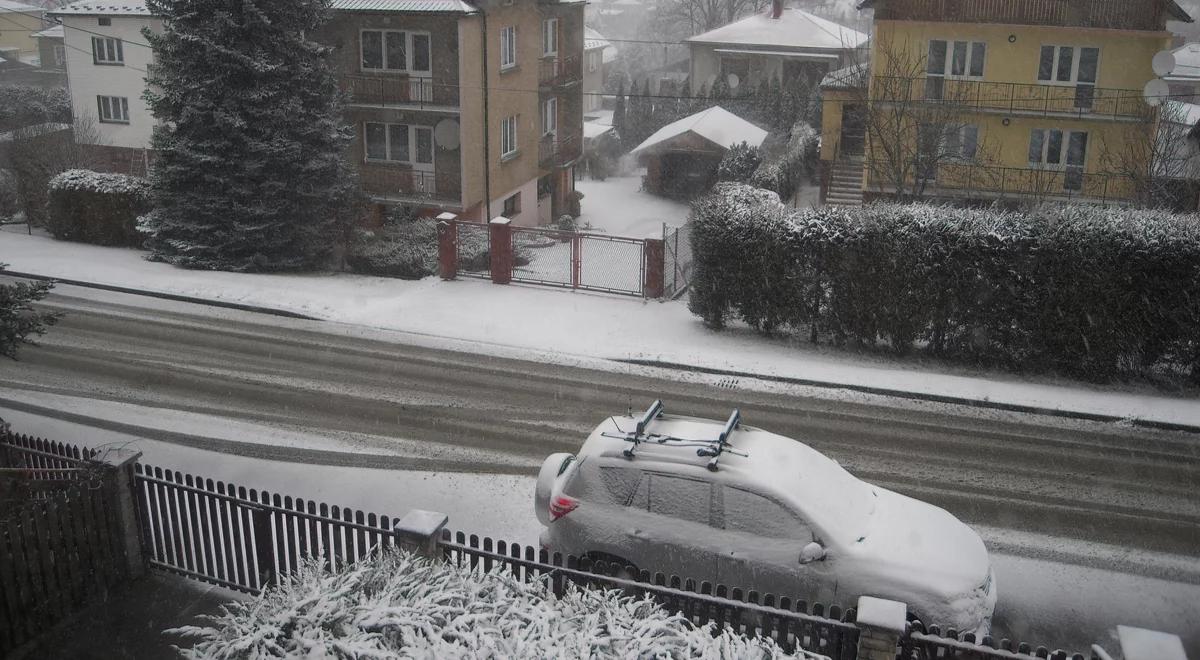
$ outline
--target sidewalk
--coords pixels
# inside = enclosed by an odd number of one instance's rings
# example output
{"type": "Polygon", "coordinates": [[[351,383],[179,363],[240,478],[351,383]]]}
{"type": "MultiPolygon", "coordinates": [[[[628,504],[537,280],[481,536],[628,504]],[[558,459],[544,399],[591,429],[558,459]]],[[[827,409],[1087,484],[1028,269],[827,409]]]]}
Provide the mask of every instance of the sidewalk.
{"type": "Polygon", "coordinates": [[[714,333],[687,310],[686,301],[664,302],[526,286],[498,286],[482,280],[462,279],[445,283],[435,278],[411,281],[338,273],[294,275],[268,275],[186,270],[144,260],[144,252],[55,241],[43,235],[26,236],[24,226],[0,227],[0,259],[13,271],[242,306],[267,308],[320,319],[412,334],[414,340],[429,345],[456,340],[475,343],[472,349],[492,353],[497,346],[537,352],[537,357],[571,365],[585,358],[712,373],[736,377],[759,377],[800,386],[838,388],[867,393],[1097,420],[1200,431],[1200,401],[1193,397],[1163,395],[1145,387],[1096,387],[1064,379],[1020,376],[920,360],[842,351],[792,338],[766,338],[742,326],[714,333]]]}
{"type": "Polygon", "coordinates": [[[162,634],[164,630],[180,626],[203,624],[198,616],[202,614],[218,614],[220,605],[243,596],[225,589],[167,574],[152,572],[144,578],[131,583],[108,600],[85,609],[57,625],[41,637],[18,650],[9,660],[111,660],[122,659],[139,660],[178,657],[173,645],[189,646],[187,640],[178,636],[162,634]]]}

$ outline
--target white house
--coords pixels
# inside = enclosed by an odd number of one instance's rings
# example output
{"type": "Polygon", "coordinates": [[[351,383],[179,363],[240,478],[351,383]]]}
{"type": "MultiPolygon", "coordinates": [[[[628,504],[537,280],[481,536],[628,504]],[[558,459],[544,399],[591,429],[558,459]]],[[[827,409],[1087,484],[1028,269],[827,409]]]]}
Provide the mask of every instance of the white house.
{"type": "Polygon", "coordinates": [[[867,45],[868,35],[799,9],[783,6],[783,0],[775,0],[765,11],[687,39],[690,49],[690,81],[692,93],[698,93],[702,88],[710,90],[719,77],[731,86],[733,93],[750,93],[761,81],[778,78],[787,86],[803,80],[808,85],[816,84],[828,72],[846,65],[851,50],[867,45]]]}
{"type": "Polygon", "coordinates": [[[1172,51],[1175,59],[1175,66],[1169,75],[1165,76],[1164,80],[1168,83],[1169,91],[1172,100],[1188,103],[1200,102],[1200,42],[1187,43],[1172,51]]]}
{"type": "Polygon", "coordinates": [[[74,117],[93,121],[96,129],[91,137],[84,131],[76,139],[95,145],[98,156],[106,159],[111,170],[138,173],[144,170],[153,127],[155,122],[142,96],[146,86],[147,71],[153,60],[153,52],[142,33],[143,28],[161,32],[162,22],[153,16],[142,0],[107,0],[100,2],[84,0],[53,11],[62,24],[68,81],[74,117]]]}
{"type": "Polygon", "coordinates": [[[602,102],[602,96],[607,75],[606,67],[615,61],[617,53],[611,42],[593,28],[585,27],[584,31],[583,96],[583,112],[587,113],[601,108],[602,102]]]}

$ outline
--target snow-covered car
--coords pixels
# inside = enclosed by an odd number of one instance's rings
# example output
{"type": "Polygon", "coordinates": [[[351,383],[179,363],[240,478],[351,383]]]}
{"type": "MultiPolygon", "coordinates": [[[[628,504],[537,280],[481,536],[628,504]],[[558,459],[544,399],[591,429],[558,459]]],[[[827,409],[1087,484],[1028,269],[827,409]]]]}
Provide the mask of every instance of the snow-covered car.
{"type": "Polygon", "coordinates": [[[977,533],[943,509],[856,479],[834,461],[799,441],[741,424],[737,410],[726,423],[666,414],[658,401],[644,415],[609,417],[592,432],[577,454],[557,453],[547,458],[536,481],[535,512],[544,526],[540,542],[549,550],[766,593],[830,604],[853,605],[863,594],[905,602],[918,619],[963,631],[987,632],[998,595],[986,548],[977,533]]]}

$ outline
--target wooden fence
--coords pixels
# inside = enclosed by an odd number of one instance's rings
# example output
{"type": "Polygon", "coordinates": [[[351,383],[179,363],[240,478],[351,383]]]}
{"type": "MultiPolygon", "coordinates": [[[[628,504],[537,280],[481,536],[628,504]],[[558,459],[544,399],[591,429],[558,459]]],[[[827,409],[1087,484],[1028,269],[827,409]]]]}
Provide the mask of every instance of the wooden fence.
{"type": "Polygon", "coordinates": [[[106,598],[110,589],[126,578],[125,565],[109,501],[113,475],[86,464],[83,459],[93,454],[80,448],[12,434],[0,437],[0,467],[7,474],[0,482],[14,483],[14,472],[36,487],[18,503],[14,496],[0,513],[0,657],[6,654],[83,607],[106,598]]]}

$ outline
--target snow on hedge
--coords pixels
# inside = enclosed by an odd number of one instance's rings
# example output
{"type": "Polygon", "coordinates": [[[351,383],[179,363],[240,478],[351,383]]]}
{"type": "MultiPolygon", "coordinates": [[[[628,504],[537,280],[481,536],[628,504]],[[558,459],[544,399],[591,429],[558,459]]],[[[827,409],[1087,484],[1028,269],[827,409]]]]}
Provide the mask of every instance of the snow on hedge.
{"type": "Polygon", "coordinates": [[[72,169],[63,172],[52,178],[49,183],[50,190],[64,190],[118,194],[144,195],[149,192],[149,182],[145,179],[117,173],[104,173],[83,169],[72,169]]]}
{"type": "Polygon", "coordinates": [[[542,582],[524,583],[496,569],[492,572],[474,571],[396,551],[330,574],[313,561],[301,567],[297,574],[253,600],[228,604],[221,615],[206,617],[209,623],[166,631],[196,640],[192,648],[179,650],[187,658],[231,659],[272,657],[349,658],[819,658],[799,650],[798,655],[787,654],[770,640],[745,638],[726,630],[715,636],[711,624],[698,628],[678,614],[669,614],[651,600],[638,600],[619,591],[570,589],[560,600],[551,596],[542,582]]]}

